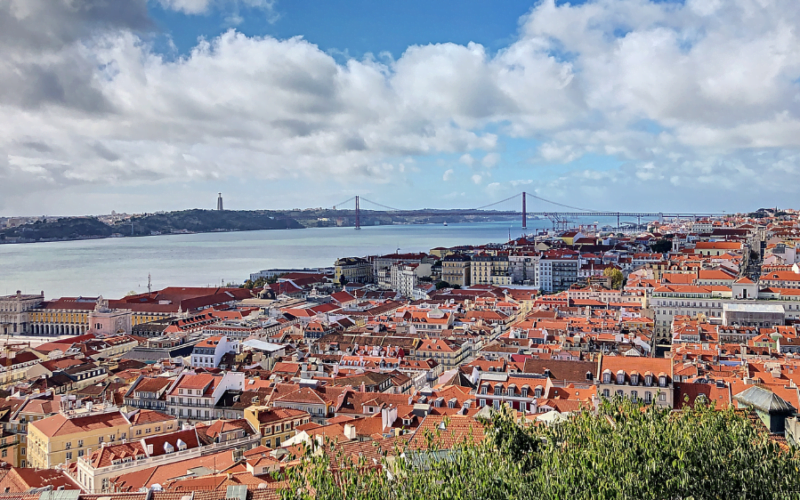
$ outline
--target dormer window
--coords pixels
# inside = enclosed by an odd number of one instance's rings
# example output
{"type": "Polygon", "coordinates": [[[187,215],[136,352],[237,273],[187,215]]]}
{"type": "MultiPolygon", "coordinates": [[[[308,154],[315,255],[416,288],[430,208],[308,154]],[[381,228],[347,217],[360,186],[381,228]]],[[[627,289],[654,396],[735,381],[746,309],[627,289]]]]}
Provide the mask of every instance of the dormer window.
{"type": "Polygon", "coordinates": [[[639,375],[635,373],[631,375],[630,379],[631,385],[638,385],[639,381],[639,375]]]}
{"type": "Polygon", "coordinates": [[[610,384],[611,382],[611,372],[609,371],[605,371],[603,374],[603,383],[606,384],[610,384]]]}
{"type": "Polygon", "coordinates": [[[652,386],[653,384],[653,376],[651,375],[646,375],[645,378],[645,385],[648,386],[652,386]]]}
{"type": "Polygon", "coordinates": [[[537,398],[541,398],[542,396],[543,389],[541,386],[537,386],[534,391],[534,397],[537,398]]]}
{"type": "Polygon", "coordinates": [[[617,372],[616,379],[616,383],[619,385],[623,385],[625,381],[625,375],[624,371],[621,370],[617,372]]]}
{"type": "Polygon", "coordinates": [[[665,375],[661,375],[660,377],[659,375],[659,386],[664,387],[666,387],[666,377],[665,375]]]}

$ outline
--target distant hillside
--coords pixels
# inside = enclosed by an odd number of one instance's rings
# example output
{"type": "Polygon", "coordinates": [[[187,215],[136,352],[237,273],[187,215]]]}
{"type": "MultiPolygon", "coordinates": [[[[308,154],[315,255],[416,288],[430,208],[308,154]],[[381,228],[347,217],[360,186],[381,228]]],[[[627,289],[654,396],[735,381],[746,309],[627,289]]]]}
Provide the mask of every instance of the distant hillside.
{"type": "Polygon", "coordinates": [[[278,212],[256,211],[237,211],[227,210],[223,211],[194,209],[190,210],[135,216],[129,220],[115,225],[112,232],[130,236],[132,231],[137,236],[157,233],[192,232],[239,231],[277,229],[298,229],[303,227],[299,222],[278,212]]]}
{"type": "Polygon", "coordinates": [[[8,241],[31,242],[99,238],[108,237],[114,232],[111,227],[95,218],[91,217],[61,218],[55,221],[47,222],[40,221],[11,228],[0,230],[0,241],[8,241]]]}

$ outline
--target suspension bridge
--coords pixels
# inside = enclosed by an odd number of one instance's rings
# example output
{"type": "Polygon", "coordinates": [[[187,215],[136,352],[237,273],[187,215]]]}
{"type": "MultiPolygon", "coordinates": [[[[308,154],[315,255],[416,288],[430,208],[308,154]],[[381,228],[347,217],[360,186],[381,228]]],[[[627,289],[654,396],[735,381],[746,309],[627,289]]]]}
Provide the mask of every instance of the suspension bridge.
{"type": "Polygon", "coordinates": [[[582,208],[552,201],[528,192],[521,192],[507,198],[484,205],[467,209],[450,209],[444,210],[422,209],[411,210],[392,207],[356,195],[328,208],[332,210],[342,210],[342,207],[354,203],[355,230],[361,229],[361,203],[365,202],[384,211],[400,216],[413,216],[440,215],[444,212],[451,215],[476,215],[481,211],[519,199],[521,203],[521,211],[511,210],[493,210],[492,215],[508,216],[521,215],[522,228],[527,229],[527,220],[529,216],[546,218],[552,221],[554,225],[564,225],[568,222],[570,217],[609,217],[617,219],[617,228],[620,228],[620,218],[637,218],[637,224],[641,226],[641,219],[653,218],[658,220],[671,219],[693,219],[723,216],[728,215],[723,213],[634,212],[605,211],[582,208]],[[568,209],[571,211],[528,211],[527,206],[528,197],[562,209],[568,209]]]}

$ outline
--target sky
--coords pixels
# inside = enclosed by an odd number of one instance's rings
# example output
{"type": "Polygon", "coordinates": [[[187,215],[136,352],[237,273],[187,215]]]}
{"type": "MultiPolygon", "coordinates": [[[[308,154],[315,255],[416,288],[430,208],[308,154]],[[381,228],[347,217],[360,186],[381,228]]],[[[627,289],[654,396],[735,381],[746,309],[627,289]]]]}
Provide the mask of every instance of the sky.
{"type": "MultiPolygon", "coordinates": [[[[227,210],[331,207],[355,195],[397,208],[475,208],[526,191],[549,201],[598,210],[746,212],[764,206],[799,207],[794,196],[800,177],[800,5],[796,0],[592,0],[583,2],[494,0],[376,2],[357,0],[0,0],[0,195],[0,216],[102,214],[216,207],[217,192],[222,192],[227,210]]],[[[556,207],[533,197],[528,203],[529,211],[553,211],[556,207]]],[[[515,209],[517,200],[496,208],[515,209]]]]}

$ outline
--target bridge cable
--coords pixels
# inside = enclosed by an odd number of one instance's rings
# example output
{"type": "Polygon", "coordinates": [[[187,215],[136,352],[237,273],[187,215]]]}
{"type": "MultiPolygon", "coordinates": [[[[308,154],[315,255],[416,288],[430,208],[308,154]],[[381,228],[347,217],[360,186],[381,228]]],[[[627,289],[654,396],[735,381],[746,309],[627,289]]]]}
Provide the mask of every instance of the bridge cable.
{"type": "Polygon", "coordinates": [[[479,207],[467,209],[468,210],[480,210],[493,206],[500,204],[518,197],[522,194],[518,193],[505,199],[485,205],[479,207]]]}
{"type": "Polygon", "coordinates": [[[404,211],[404,210],[387,206],[367,199],[362,196],[360,199],[369,203],[373,205],[375,205],[379,207],[384,208],[390,211],[404,211]]]}
{"type": "MultiPolygon", "coordinates": [[[[333,210],[335,206],[336,207],[340,207],[350,202],[351,201],[355,200],[356,196],[352,196],[352,197],[340,203],[335,204],[328,208],[329,210],[333,210]]],[[[337,210],[341,210],[341,208],[337,208],[337,210]]]]}
{"type": "Polygon", "coordinates": [[[591,213],[596,213],[601,211],[582,208],[577,207],[556,202],[546,199],[531,193],[526,192],[527,195],[538,200],[555,205],[580,211],[591,213]]]}

